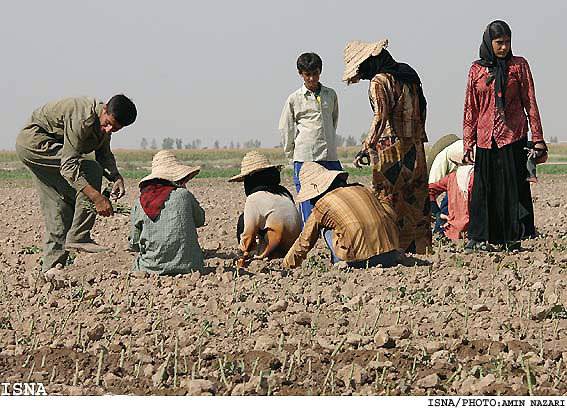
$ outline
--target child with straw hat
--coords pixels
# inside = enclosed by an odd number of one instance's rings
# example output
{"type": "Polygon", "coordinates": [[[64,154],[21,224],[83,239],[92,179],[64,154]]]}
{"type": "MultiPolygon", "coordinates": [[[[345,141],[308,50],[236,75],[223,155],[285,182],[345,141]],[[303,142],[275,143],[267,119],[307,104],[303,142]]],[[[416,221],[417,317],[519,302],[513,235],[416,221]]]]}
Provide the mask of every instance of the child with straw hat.
{"type": "Polygon", "coordinates": [[[171,151],[164,150],[156,153],[152,161],[152,173],[140,181],[140,195],[132,209],[131,220],[130,249],[139,253],[134,262],[133,269],[147,271],[165,275],[183,274],[196,270],[203,270],[203,254],[199,245],[196,228],[204,225],[205,213],[193,194],[186,188],[186,184],[199,173],[200,168],[183,165],[171,151]]]}
{"type": "Polygon", "coordinates": [[[306,162],[300,171],[301,187],[297,200],[308,201],[313,205],[313,210],[301,234],[284,259],[284,266],[292,268],[299,267],[322,233],[331,252],[332,262],[346,261],[350,267],[359,268],[372,267],[380,264],[385,267],[396,265],[398,258],[399,234],[392,208],[385,202],[378,201],[371,190],[359,184],[347,184],[348,173],[344,171],[331,171],[314,162],[306,162]]]}
{"type": "Polygon", "coordinates": [[[257,247],[257,258],[275,258],[284,256],[297,238],[301,230],[301,220],[290,192],[280,184],[280,165],[272,165],[266,157],[257,151],[250,151],[243,157],[240,174],[229,179],[230,182],[244,182],[244,189],[247,197],[243,214],[240,215],[237,226],[237,239],[243,255],[238,264],[243,266],[253,250],[257,247]]]}

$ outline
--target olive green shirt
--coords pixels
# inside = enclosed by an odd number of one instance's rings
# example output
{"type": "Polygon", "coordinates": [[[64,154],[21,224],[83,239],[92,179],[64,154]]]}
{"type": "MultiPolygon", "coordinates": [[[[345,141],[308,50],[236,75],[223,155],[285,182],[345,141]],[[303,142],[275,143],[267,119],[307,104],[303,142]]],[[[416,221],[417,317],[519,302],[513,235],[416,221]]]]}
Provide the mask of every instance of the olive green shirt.
{"type": "Polygon", "coordinates": [[[104,103],[91,97],[76,97],[63,99],[48,103],[33,112],[28,123],[19,135],[17,141],[17,145],[26,150],[26,160],[39,165],[60,167],[60,173],[76,191],[81,191],[88,183],[80,164],[87,154],[95,152],[95,159],[109,173],[112,180],[116,179],[119,174],[114,156],[111,151],[110,146],[111,135],[101,133],[99,119],[104,103]]]}

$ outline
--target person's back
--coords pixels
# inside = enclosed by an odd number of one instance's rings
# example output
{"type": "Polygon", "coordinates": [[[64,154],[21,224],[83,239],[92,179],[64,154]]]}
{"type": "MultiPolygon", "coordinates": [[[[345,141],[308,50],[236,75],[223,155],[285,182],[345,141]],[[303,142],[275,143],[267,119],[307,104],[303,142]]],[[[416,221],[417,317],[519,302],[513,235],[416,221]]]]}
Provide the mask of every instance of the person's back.
{"type": "Polygon", "coordinates": [[[474,165],[464,165],[458,167],[456,171],[452,172],[438,181],[429,184],[429,193],[432,206],[436,205],[436,198],[443,193],[447,193],[444,199],[447,205],[439,209],[439,220],[436,224],[436,231],[440,232],[450,239],[456,241],[463,237],[468,227],[469,221],[469,216],[470,198],[474,180],[474,165]]]}
{"type": "Polygon", "coordinates": [[[277,249],[274,249],[275,255],[284,256],[291,247],[301,232],[301,219],[296,207],[291,198],[285,195],[272,193],[267,191],[257,191],[247,197],[244,210],[244,230],[242,240],[248,242],[248,236],[255,235],[256,231],[269,230],[274,232],[281,238],[277,249]]]}
{"type": "Polygon", "coordinates": [[[385,120],[385,126],[382,137],[387,137],[396,136],[403,143],[420,143],[427,142],[427,136],[425,130],[425,118],[422,117],[418,91],[418,84],[410,83],[404,83],[395,79],[393,75],[388,73],[380,73],[371,79],[370,93],[377,93],[371,101],[375,99],[381,101],[382,105],[388,109],[388,116],[385,120]]]}
{"type": "Polygon", "coordinates": [[[398,230],[395,220],[395,215],[391,206],[378,200],[370,189],[360,185],[351,185],[335,189],[323,196],[315,205],[313,212],[325,228],[333,230],[333,246],[336,254],[341,260],[352,261],[366,259],[376,255],[397,249],[398,243],[398,230]]]}
{"type": "MultiPolygon", "coordinates": [[[[33,111],[28,123],[39,126],[43,130],[56,139],[63,139],[65,131],[65,126],[69,125],[69,121],[76,118],[81,120],[85,125],[89,125],[89,121],[95,121],[97,112],[102,107],[103,103],[92,97],[70,97],[52,101],[47,103],[33,111]]],[[[79,126],[77,122],[74,126],[79,126]]]]}
{"type": "Polygon", "coordinates": [[[456,170],[458,166],[463,165],[462,161],[464,152],[462,139],[459,139],[452,143],[440,151],[435,157],[431,165],[429,173],[429,179],[428,183],[433,183],[437,182],[452,172],[456,170]]]}
{"type": "Polygon", "coordinates": [[[194,270],[203,270],[203,254],[198,242],[196,228],[203,226],[205,219],[205,213],[191,192],[183,188],[177,188],[172,190],[169,197],[165,202],[158,216],[154,222],[144,211],[138,197],[132,211],[132,225],[131,246],[140,252],[134,263],[134,269],[165,274],[181,274],[190,272],[194,270]]]}

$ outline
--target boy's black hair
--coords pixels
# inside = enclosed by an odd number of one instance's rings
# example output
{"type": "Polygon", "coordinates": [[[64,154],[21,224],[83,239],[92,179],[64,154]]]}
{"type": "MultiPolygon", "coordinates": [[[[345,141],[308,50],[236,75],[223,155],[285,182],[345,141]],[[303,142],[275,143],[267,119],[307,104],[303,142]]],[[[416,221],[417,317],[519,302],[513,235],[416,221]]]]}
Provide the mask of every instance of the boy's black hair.
{"type": "Polygon", "coordinates": [[[309,73],[313,72],[317,70],[322,71],[322,61],[320,57],[315,53],[310,52],[308,53],[304,53],[299,56],[297,60],[297,68],[300,73],[309,73]]]}
{"type": "Polygon", "coordinates": [[[137,114],[137,110],[135,105],[129,98],[122,94],[119,94],[112,97],[108,102],[106,106],[107,113],[113,115],[117,122],[124,127],[132,124],[136,120],[137,114]]]}

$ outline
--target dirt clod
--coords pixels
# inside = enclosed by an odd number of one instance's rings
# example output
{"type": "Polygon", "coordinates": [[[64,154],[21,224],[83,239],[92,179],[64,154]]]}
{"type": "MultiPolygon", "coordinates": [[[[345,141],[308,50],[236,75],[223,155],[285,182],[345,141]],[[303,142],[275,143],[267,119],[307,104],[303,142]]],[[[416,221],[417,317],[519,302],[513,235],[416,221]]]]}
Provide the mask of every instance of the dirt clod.
{"type": "Polygon", "coordinates": [[[102,323],[98,323],[92,327],[87,331],[87,337],[92,341],[96,341],[100,340],[103,336],[105,331],[105,327],[102,323]]]}

